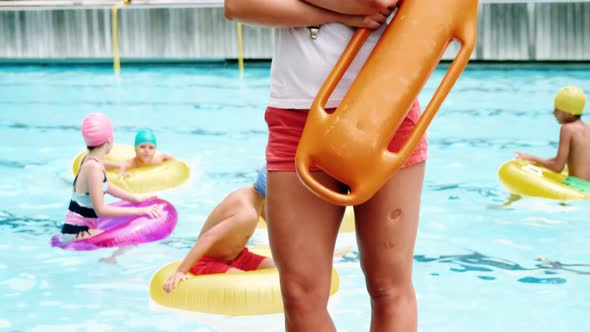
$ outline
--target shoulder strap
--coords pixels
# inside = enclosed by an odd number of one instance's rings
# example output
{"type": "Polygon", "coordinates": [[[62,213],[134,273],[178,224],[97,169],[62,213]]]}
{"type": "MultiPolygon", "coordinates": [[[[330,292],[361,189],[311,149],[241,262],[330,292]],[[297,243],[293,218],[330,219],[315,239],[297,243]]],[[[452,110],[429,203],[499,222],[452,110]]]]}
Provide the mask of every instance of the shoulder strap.
{"type": "Polygon", "coordinates": [[[73,187],[75,192],[75,188],[78,177],[83,164],[85,161],[87,156],[84,156],[80,163],[78,170],[78,171],[73,182],[73,187]]]}
{"type": "MultiPolygon", "coordinates": [[[[76,184],[80,170],[81,170],[82,166],[87,159],[85,158],[88,156],[85,156],[82,160],[79,167],[78,171],[73,182],[73,188],[75,192],[76,184]]],[[[107,182],[107,178],[106,173],[103,169],[104,178],[103,182],[107,182]]],[[[94,160],[98,162],[100,162],[95,158],[88,158],[88,160],[94,160]]]]}

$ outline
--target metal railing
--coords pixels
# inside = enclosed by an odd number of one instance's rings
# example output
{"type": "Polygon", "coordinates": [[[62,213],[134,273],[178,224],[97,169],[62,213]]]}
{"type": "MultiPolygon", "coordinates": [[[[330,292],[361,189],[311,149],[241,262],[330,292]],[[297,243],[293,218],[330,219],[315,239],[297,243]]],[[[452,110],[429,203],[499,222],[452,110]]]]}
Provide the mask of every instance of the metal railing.
{"type": "MultiPolygon", "coordinates": [[[[83,1],[63,0],[32,1],[26,0],[0,1],[0,60],[57,59],[100,61],[112,60],[120,45],[121,58],[127,61],[180,61],[230,59],[270,59],[272,55],[272,34],[269,28],[248,25],[243,27],[243,47],[235,41],[242,40],[242,31],[237,30],[235,22],[225,20],[221,0],[135,0],[119,12],[117,41],[113,39],[111,26],[113,22],[111,8],[122,0],[87,0],[83,1]],[[45,5],[58,3],[67,4],[84,4],[74,8],[50,7],[22,7],[9,9],[5,5],[11,3],[41,3],[45,5]]],[[[472,59],[486,61],[590,61],[590,1],[533,0],[528,1],[482,0],[478,28],[478,41],[472,59]]],[[[451,59],[456,49],[452,44],[444,59],[451,59]]]]}

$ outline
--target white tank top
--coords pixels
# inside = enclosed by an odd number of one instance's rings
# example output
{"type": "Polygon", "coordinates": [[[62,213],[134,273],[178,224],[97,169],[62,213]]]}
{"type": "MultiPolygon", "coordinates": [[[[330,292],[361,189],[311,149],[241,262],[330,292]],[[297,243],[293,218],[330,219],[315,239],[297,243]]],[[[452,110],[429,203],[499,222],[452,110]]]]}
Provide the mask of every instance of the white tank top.
{"type": "MultiPolygon", "coordinates": [[[[316,40],[311,38],[309,28],[273,28],[273,55],[271,67],[270,93],[269,106],[288,109],[309,109],[322,84],[341,55],[354,33],[355,29],[339,23],[329,23],[321,26],[316,40]]],[[[373,32],[358,54],[327,103],[326,108],[337,107],[343,98],[359,70],[360,70],[385,28],[384,24],[380,29],[373,32]]]]}

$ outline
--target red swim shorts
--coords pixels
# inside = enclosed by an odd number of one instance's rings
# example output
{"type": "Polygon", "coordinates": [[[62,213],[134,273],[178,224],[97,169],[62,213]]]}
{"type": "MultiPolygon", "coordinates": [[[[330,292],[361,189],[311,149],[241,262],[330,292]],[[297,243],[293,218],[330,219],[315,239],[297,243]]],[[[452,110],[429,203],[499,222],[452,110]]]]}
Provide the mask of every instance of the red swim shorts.
{"type": "MultiPolygon", "coordinates": [[[[295,171],[295,156],[297,148],[305,123],[309,110],[289,109],[283,109],[268,107],[265,113],[265,117],[269,130],[269,137],[266,151],[267,171],[295,171]]],[[[398,152],[405,142],[416,124],[421,115],[419,102],[415,102],[388,146],[388,150],[394,152],[398,152]]],[[[406,161],[402,167],[407,167],[426,160],[427,158],[427,145],[426,134],[420,141],[410,158],[406,161]]],[[[311,170],[315,171],[319,168],[312,167],[311,170]]]]}
{"type": "Polygon", "coordinates": [[[230,261],[222,260],[210,257],[204,256],[198,261],[193,266],[190,270],[190,273],[197,275],[224,273],[232,267],[245,271],[251,271],[257,269],[266,257],[251,252],[245,247],[236,258],[230,261]]]}

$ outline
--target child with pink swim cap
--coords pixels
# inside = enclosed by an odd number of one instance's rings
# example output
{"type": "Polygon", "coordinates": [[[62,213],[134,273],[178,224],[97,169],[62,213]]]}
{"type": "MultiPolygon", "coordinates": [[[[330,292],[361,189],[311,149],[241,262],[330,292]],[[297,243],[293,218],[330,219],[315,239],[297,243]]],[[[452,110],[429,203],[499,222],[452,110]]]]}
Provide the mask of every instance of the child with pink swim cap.
{"type": "Polygon", "coordinates": [[[152,217],[158,217],[161,211],[158,205],[153,205],[141,208],[128,208],[116,207],[105,204],[103,195],[106,193],[126,201],[141,202],[153,197],[149,195],[132,194],[107,181],[104,165],[104,157],[111,151],[113,144],[113,130],[111,121],[107,116],[101,113],[90,113],[83,120],[81,131],[89,151],[82,161],[77,175],[73,183],[72,196],[62,229],[62,234],[73,235],[77,241],[103,233],[96,227],[98,217],[113,217],[135,215],[148,215],[152,217]]]}

